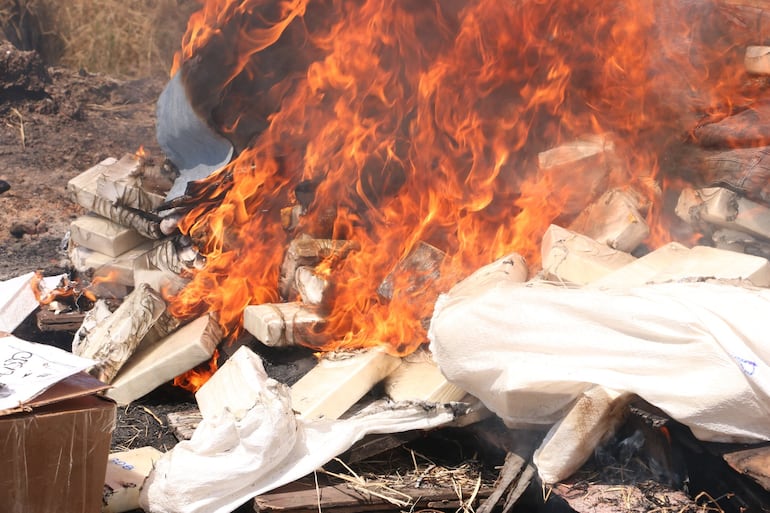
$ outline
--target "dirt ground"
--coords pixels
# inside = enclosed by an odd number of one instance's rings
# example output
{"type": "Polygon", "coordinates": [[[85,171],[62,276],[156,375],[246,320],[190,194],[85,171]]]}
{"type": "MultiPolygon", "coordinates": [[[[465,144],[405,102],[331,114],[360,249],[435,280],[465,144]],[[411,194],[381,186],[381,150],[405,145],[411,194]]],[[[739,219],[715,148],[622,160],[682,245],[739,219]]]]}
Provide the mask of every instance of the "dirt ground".
{"type": "Polygon", "coordinates": [[[152,155],[159,155],[155,134],[155,103],[166,82],[166,77],[160,76],[124,81],[80,70],[45,67],[35,52],[20,52],[7,42],[0,41],[0,178],[10,187],[0,194],[0,281],[42,267],[47,275],[60,271],[68,264],[61,244],[71,220],[85,211],[69,199],[66,190],[67,181],[103,159],[135,152],[141,145],[152,155]]]}
{"type": "MultiPolygon", "coordinates": [[[[21,52],[8,43],[0,40],[0,190],[5,190],[0,195],[0,281],[42,268],[47,276],[67,271],[69,262],[63,244],[70,222],[86,211],[70,200],[66,190],[68,180],[108,157],[120,157],[126,153],[134,153],[141,145],[152,155],[161,156],[155,138],[155,103],[166,82],[166,77],[160,76],[128,81],[66,68],[45,68],[35,52],[21,52]]],[[[192,396],[180,389],[172,390],[169,385],[137,404],[118,409],[118,425],[113,438],[113,449],[119,450],[152,445],[167,451],[177,442],[164,419],[167,412],[193,407],[192,396]]],[[[68,349],[71,342],[71,333],[40,333],[29,319],[17,330],[23,338],[68,349]]]]}

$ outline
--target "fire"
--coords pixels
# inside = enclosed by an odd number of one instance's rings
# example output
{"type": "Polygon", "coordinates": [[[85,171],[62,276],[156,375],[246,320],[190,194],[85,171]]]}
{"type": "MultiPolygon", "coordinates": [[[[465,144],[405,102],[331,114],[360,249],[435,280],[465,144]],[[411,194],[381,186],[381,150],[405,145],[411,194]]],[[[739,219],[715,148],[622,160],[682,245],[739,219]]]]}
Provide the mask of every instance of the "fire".
{"type": "Polygon", "coordinates": [[[199,113],[232,139],[239,156],[205,182],[206,195],[179,226],[196,241],[208,264],[173,301],[172,312],[183,317],[216,310],[225,329],[236,332],[246,305],[279,301],[276,285],[284,248],[296,234],[355,241],[359,249],[333,265],[321,264],[334,289],[324,306],[329,318],[318,346],[322,349],[384,345],[395,354],[406,354],[425,341],[425,324],[437,294],[482,265],[517,250],[535,267],[541,235],[550,223],[568,220],[576,200],[590,201],[590,187],[570,171],[549,174],[538,168],[538,153],[586,137],[612,136],[614,160],[607,168],[606,187],[631,187],[648,195],[657,229],[652,245],[666,238],[659,191],[663,169],[662,152],[683,140],[701,118],[750,101],[736,37],[714,2],[679,0],[523,0],[516,2],[473,0],[465,2],[394,0],[208,0],[191,20],[173,70],[182,73],[191,100],[199,113]],[[377,288],[389,272],[422,242],[444,251],[438,280],[425,287],[400,287],[390,302],[377,295],[377,288]],[[293,234],[281,228],[280,210],[295,201],[295,187],[308,182],[316,185],[311,204],[293,234]]]}
{"type": "Polygon", "coordinates": [[[207,363],[191,369],[183,374],[176,377],[173,381],[174,385],[194,393],[218,370],[218,363],[219,353],[216,349],[210,361],[207,363]]]}
{"type": "Polygon", "coordinates": [[[53,290],[45,290],[43,279],[44,277],[43,271],[38,269],[33,275],[30,281],[30,286],[37,302],[42,306],[47,306],[53,303],[61,303],[61,307],[74,310],[86,311],[92,308],[98,297],[84,284],[78,280],[71,280],[67,277],[63,277],[53,290]]]}

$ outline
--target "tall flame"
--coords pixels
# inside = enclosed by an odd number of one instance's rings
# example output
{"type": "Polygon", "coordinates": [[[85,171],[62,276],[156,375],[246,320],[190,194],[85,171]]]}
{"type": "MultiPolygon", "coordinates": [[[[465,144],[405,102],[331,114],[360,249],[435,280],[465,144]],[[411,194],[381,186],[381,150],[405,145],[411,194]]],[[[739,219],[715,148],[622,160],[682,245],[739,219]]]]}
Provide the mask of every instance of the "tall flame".
{"type": "Polygon", "coordinates": [[[207,193],[179,226],[191,235],[207,258],[207,265],[173,301],[173,312],[181,317],[216,310],[225,329],[238,330],[243,309],[249,304],[278,301],[278,271],[288,240],[298,233],[356,241],[359,248],[328,270],[333,289],[321,348],[385,345],[395,354],[408,353],[425,340],[424,323],[438,291],[446,289],[476,268],[515,250],[537,265],[540,238],[549,224],[566,216],[566,206],[590,189],[575,176],[552,176],[538,171],[537,153],[578,138],[611,134],[617,157],[606,186],[650,190],[662,167],[661,152],[686,137],[701,116],[747,102],[739,48],[717,6],[713,2],[686,0],[467,0],[209,0],[192,19],[174,70],[183,73],[189,96],[200,114],[232,140],[240,154],[199,188],[207,193]],[[376,291],[383,278],[422,241],[446,252],[438,281],[429,288],[413,288],[385,302],[376,291]],[[317,185],[311,208],[291,237],[281,227],[280,209],[294,201],[294,188],[305,180],[317,185]]]}

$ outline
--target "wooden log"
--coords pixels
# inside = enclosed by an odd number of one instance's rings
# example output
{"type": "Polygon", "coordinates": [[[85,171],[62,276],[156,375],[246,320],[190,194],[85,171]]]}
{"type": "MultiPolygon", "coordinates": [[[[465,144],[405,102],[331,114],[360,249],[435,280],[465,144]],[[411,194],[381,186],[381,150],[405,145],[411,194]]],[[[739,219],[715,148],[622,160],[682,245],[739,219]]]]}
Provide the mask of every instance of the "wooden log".
{"type": "Polygon", "coordinates": [[[164,454],[157,449],[149,446],[121,452],[111,453],[108,460],[105,481],[103,500],[102,513],[119,513],[137,510],[139,506],[139,497],[145,481],[154,467],[155,462],[164,454]]]}
{"type": "Polygon", "coordinates": [[[543,484],[554,484],[562,481],[578,470],[592,455],[597,446],[612,435],[624,419],[632,394],[623,393],[597,386],[592,386],[581,395],[563,418],[552,427],[541,445],[535,452],[533,460],[538,469],[543,484]]]}
{"type": "Polygon", "coordinates": [[[606,245],[590,238],[552,224],[543,237],[541,248],[543,271],[546,279],[553,280],[575,285],[586,285],[626,265],[635,260],[630,254],[613,249],[606,245]]]}
{"type": "Polygon", "coordinates": [[[321,418],[330,419],[337,419],[369,391],[372,387],[396,369],[401,363],[401,359],[390,355],[379,349],[374,348],[354,353],[326,353],[316,366],[291,387],[292,407],[301,418],[309,420],[321,418]]]}
{"type": "Polygon", "coordinates": [[[506,456],[504,464],[495,483],[493,491],[480,505],[475,512],[480,513],[491,513],[500,502],[504,495],[507,495],[502,506],[502,513],[506,513],[510,511],[529,485],[535,474],[534,468],[530,465],[519,455],[515,453],[509,452],[506,456]]]}
{"type": "Polygon", "coordinates": [[[569,226],[569,230],[582,234],[617,250],[629,253],[638,247],[649,235],[650,231],[645,219],[639,212],[637,196],[629,192],[619,189],[613,189],[606,192],[596,201],[583,210],[569,226]]]}
{"type": "Polygon", "coordinates": [[[123,368],[112,384],[114,386],[105,394],[121,405],[128,404],[152,391],[157,387],[169,381],[199,364],[211,359],[214,352],[222,337],[222,331],[215,319],[210,315],[205,315],[187,324],[156,343],[136,353],[129,363],[123,368]]]}
{"type": "Polygon", "coordinates": [[[112,314],[89,332],[77,347],[77,355],[99,361],[89,372],[105,383],[111,383],[114,378],[155,322],[167,308],[165,302],[158,293],[148,287],[141,287],[134,290],[112,314]]]}
{"type": "Polygon", "coordinates": [[[189,440],[202,420],[202,416],[198,408],[191,409],[177,412],[171,412],[167,414],[167,418],[168,424],[178,441],[189,440]]]}
{"type": "Polygon", "coordinates": [[[285,347],[299,344],[304,340],[303,334],[322,326],[324,319],[314,307],[297,302],[283,303],[250,305],[245,308],[243,314],[243,324],[244,328],[266,346],[275,347],[285,347]]]}
{"type": "Polygon", "coordinates": [[[157,167],[150,166],[142,159],[130,154],[126,154],[118,161],[108,166],[103,166],[97,179],[96,188],[96,194],[116,205],[130,208],[146,212],[151,212],[164,203],[166,194],[173,183],[162,175],[157,167]]]}
{"type": "Polygon", "coordinates": [[[724,188],[715,187],[695,190],[687,188],[681,192],[675,211],[678,217],[690,224],[697,230],[709,235],[713,234],[715,227],[727,228],[744,232],[770,241],[770,208],[759,204],[724,188]]]}
{"type": "Polygon", "coordinates": [[[538,154],[539,179],[548,183],[549,189],[564,205],[562,211],[563,215],[576,215],[606,190],[611,172],[620,166],[614,153],[615,147],[611,139],[605,135],[596,135],[565,143],[538,154]]]}
{"type": "Polygon", "coordinates": [[[384,381],[385,394],[395,401],[419,401],[439,403],[444,403],[462,400],[466,395],[465,391],[447,381],[434,361],[428,350],[423,347],[402,359],[401,365],[387,376],[384,381]]]}
{"type": "Polygon", "coordinates": [[[92,273],[94,278],[104,278],[105,280],[132,287],[135,285],[134,274],[135,262],[152,247],[152,242],[146,242],[116,257],[109,256],[72,243],[68,246],[68,256],[73,268],[82,273],[92,273]]]}
{"type": "Polygon", "coordinates": [[[306,236],[294,239],[289,245],[283,259],[280,271],[279,282],[279,291],[283,300],[290,300],[296,295],[295,284],[295,274],[297,269],[302,266],[309,266],[314,267],[323,260],[330,258],[344,258],[349,252],[357,247],[354,242],[342,240],[316,239],[306,236]]]}
{"type": "Polygon", "coordinates": [[[89,210],[118,224],[134,229],[142,235],[151,239],[159,239],[163,237],[160,227],[160,217],[134,209],[117,205],[97,195],[97,181],[107,168],[117,162],[114,158],[109,158],[70,180],[67,185],[67,190],[74,202],[89,210]]]}
{"type": "Polygon", "coordinates": [[[420,290],[430,289],[432,284],[440,277],[440,268],[446,254],[442,251],[427,243],[419,241],[408,255],[397,263],[394,268],[384,279],[377,289],[378,295],[387,300],[392,300],[396,291],[412,294],[420,290]]]}
{"type": "Polygon", "coordinates": [[[86,215],[77,218],[70,225],[70,237],[73,242],[92,250],[112,257],[116,257],[149,240],[134,230],[115,223],[105,218],[94,215],[86,215]]]}

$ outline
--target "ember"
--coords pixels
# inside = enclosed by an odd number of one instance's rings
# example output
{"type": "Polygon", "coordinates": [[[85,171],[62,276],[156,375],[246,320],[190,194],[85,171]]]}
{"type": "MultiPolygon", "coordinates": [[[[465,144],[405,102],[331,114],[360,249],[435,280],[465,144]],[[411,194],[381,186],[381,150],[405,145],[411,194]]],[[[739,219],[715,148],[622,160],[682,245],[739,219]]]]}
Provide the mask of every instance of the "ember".
{"type": "Polygon", "coordinates": [[[354,241],[358,248],[332,265],[321,261],[329,287],[322,298],[326,314],[322,340],[304,341],[322,349],[384,345],[394,354],[409,354],[426,340],[423,320],[437,295],[480,266],[516,250],[536,266],[540,239],[552,221],[568,222],[607,189],[635,190],[649,207],[644,211],[652,234],[646,242],[653,247],[671,239],[661,203],[680,183],[664,175],[663,155],[678,144],[703,121],[749,105],[758,91],[742,69],[746,35],[738,33],[716,3],[661,0],[606,1],[438,2],[209,0],[191,20],[175,68],[197,113],[232,142],[238,155],[222,170],[188,188],[190,210],[178,227],[195,241],[207,264],[172,301],[171,312],[183,318],[214,310],[229,333],[240,331],[245,306],[296,299],[280,296],[276,286],[286,246],[298,235],[354,241]],[[377,294],[385,279],[423,243],[445,254],[430,281],[405,286],[390,298],[377,294]],[[286,223],[287,207],[303,204],[295,223],[286,223]],[[313,183],[312,197],[301,199],[298,186],[313,183]],[[545,160],[546,149],[559,152],[545,160]]]}

